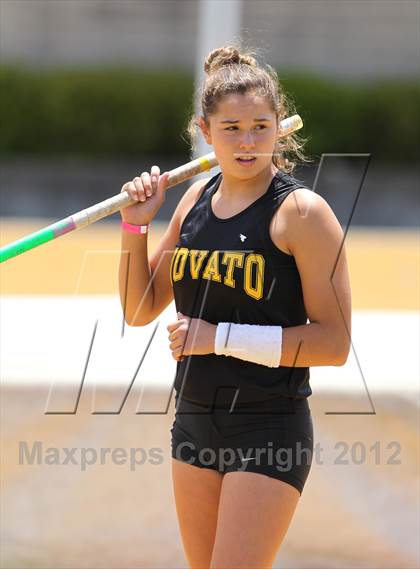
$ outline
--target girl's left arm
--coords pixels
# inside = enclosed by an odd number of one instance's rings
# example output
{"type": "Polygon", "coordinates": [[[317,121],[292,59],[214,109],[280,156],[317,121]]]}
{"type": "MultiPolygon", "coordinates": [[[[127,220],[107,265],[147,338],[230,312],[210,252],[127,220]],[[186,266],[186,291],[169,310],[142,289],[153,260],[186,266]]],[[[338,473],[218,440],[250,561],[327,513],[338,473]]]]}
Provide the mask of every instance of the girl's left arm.
{"type": "Polygon", "coordinates": [[[304,301],[309,324],[283,328],[281,366],[296,367],[325,366],[333,365],[340,366],[346,362],[351,344],[351,294],[343,231],[333,211],[323,198],[310,190],[299,188],[288,196],[282,206],[282,217],[286,224],[285,234],[288,248],[295,258],[301,281],[304,301]]]}

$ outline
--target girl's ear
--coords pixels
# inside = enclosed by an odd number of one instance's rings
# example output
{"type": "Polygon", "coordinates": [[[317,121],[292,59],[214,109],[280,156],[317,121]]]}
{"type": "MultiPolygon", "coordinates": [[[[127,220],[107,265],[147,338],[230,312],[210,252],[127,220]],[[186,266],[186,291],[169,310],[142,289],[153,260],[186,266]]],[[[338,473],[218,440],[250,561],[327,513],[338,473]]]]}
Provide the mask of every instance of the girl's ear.
{"type": "Polygon", "coordinates": [[[211,136],[209,127],[202,116],[198,117],[197,122],[198,125],[201,130],[207,144],[212,144],[211,140],[211,136]]]}

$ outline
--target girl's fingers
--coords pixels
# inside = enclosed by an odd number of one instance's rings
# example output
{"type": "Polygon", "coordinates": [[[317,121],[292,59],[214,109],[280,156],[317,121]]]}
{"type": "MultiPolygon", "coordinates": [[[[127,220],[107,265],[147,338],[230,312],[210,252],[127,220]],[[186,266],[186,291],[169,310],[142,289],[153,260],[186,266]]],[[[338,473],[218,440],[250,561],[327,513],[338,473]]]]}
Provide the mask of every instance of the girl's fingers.
{"type": "Polygon", "coordinates": [[[169,346],[172,351],[177,350],[177,349],[181,350],[183,346],[183,341],[179,338],[171,342],[169,346]]]}
{"type": "Polygon", "coordinates": [[[172,352],[174,357],[177,359],[179,359],[183,357],[182,353],[182,349],[180,347],[172,352]]]}
{"type": "Polygon", "coordinates": [[[156,193],[158,186],[159,179],[160,173],[160,169],[157,165],[153,165],[151,169],[151,186],[152,194],[156,193]]]}
{"type": "Polygon", "coordinates": [[[157,185],[157,192],[160,200],[164,201],[166,196],[165,195],[169,177],[169,172],[165,172],[159,177],[157,185]]]}
{"type": "Polygon", "coordinates": [[[175,331],[169,334],[168,337],[169,341],[173,342],[174,341],[179,337],[179,332],[180,331],[176,330],[175,331]]]}
{"type": "Polygon", "coordinates": [[[138,197],[139,201],[143,201],[142,202],[146,201],[146,196],[145,191],[143,185],[143,179],[139,177],[135,177],[133,180],[133,183],[137,192],[138,197]]]}
{"type": "Polygon", "coordinates": [[[178,347],[171,349],[172,355],[175,359],[180,358],[182,355],[182,346],[178,346],[178,347]]]}
{"type": "Polygon", "coordinates": [[[167,171],[166,171],[160,176],[159,181],[159,185],[163,187],[165,187],[169,180],[169,174],[171,174],[167,171]]]}
{"type": "Polygon", "coordinates": [[[144,191],[146,196],[149,197],[152,195],[152,187],[150,174],[147,172],[143,172],[141,175],[141,180],[143,185],[144,191]]]}
{"type": "Polygon", "coordinates": [[[132,181],[125,183],[122,187],[121,192],[127,192],[133,200],[139,201],[139,196],[136,188],[133,182],[134,181],[132,181]]]}
{"type": "Polygon", "coordinates": [[[136,176],[133,180],[123,185],[121,192],[125,191],[129,193],[131,197],[137,201],[144,202],[149,197],[159,192],[163,195],[161,196],[164,200],[164,190],[167,184],[169,176],[169,172],[166,172],[160,176],[160,169],[158,165],[153,165],[150,174],[147,172],[142,172],[140,176],[136,176]]]}
{"type": "Polygon", "coordinates": [[[183,322],[183,320],[179,320],[173,323],[168,325],[167,328],[168,332],[172,332],[178,328],[183,322]]]}
{"type": "Polygon", "coordinates": [[[175,361],[179,361],[180,362],[184,360],[184,356],[175,356],[173,353],[172,356],[173,357],[175,361]]]}

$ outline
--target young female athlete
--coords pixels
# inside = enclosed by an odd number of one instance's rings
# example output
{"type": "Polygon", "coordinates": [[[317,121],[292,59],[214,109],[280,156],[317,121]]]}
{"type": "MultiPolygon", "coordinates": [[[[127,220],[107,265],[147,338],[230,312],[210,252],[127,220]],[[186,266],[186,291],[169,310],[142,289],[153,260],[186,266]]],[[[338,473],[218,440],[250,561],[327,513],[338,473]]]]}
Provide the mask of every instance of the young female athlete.
{"type": "Polygon", "coordinates": [[[175,419],[172,428],[172,466],[175,500],[185,553],[191,568],[270,568],[293,516],[311,466],[313,447],[313,428],[308,399],[312,392],[309,383],[309,366],[344,365],[350,346],[351,305],[350,290],[341,226],[326,201],[291,177],[294,164],[285,159],[285,153],[305,159],[295,136],[279,139],[279,121],[291,113],[273,68],[260,66],[253,57],[231,46],[212,50],[205,62],[207,77],[202,88],[202,116],[194,120],[215,152],[222,172],[192,184],[179,202],[167,230],[149,262],[147,254],[147,227],[163,202],[168,175],[155,166],[121,188],[140,202],[121,210],[123,222],[122,251],[127,252],[120,262],[120,292],[127,323],[136,326],[151,323],[174,298],[179,318],[168,326],[170,348],[177,363],[175,419]]]}

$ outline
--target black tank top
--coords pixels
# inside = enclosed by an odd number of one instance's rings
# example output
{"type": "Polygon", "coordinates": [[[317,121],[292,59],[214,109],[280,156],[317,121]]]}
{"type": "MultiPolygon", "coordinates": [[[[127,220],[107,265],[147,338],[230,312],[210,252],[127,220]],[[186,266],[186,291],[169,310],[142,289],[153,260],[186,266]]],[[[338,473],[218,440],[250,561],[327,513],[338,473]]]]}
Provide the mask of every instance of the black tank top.
{"type": "MultiPolygon", "coordinates": [[[[272,241],[269,232],[270,221],[275,212],[289,193],[300,187],[305,187],[294,178],[279,170],[274,176],[266,192],[242,211],[226,219],[216,218],[211,206],[211,200],[223,179],[220,172],[211,178],[205,185],[198,200],[186,216],[180,230],[180,237],[173,255],[170,272],[176,309],[191,318],[200,318],[214,324],[226,322],[267,325],[295,326],[307,323],[300,278],[294,257],[279,250],[272,241]]],[[[217,398],[218,405],[230,407],[234,398],[236,406],[264,401],[283,396],[299,399],[308,398],[312,393],[309,382],[309,368],[280,366],[272,368],[233,357],[213,354],[186,356],[177,365],[174,387],[178,396],[197,404],[212,406],[217,398]]]]}

